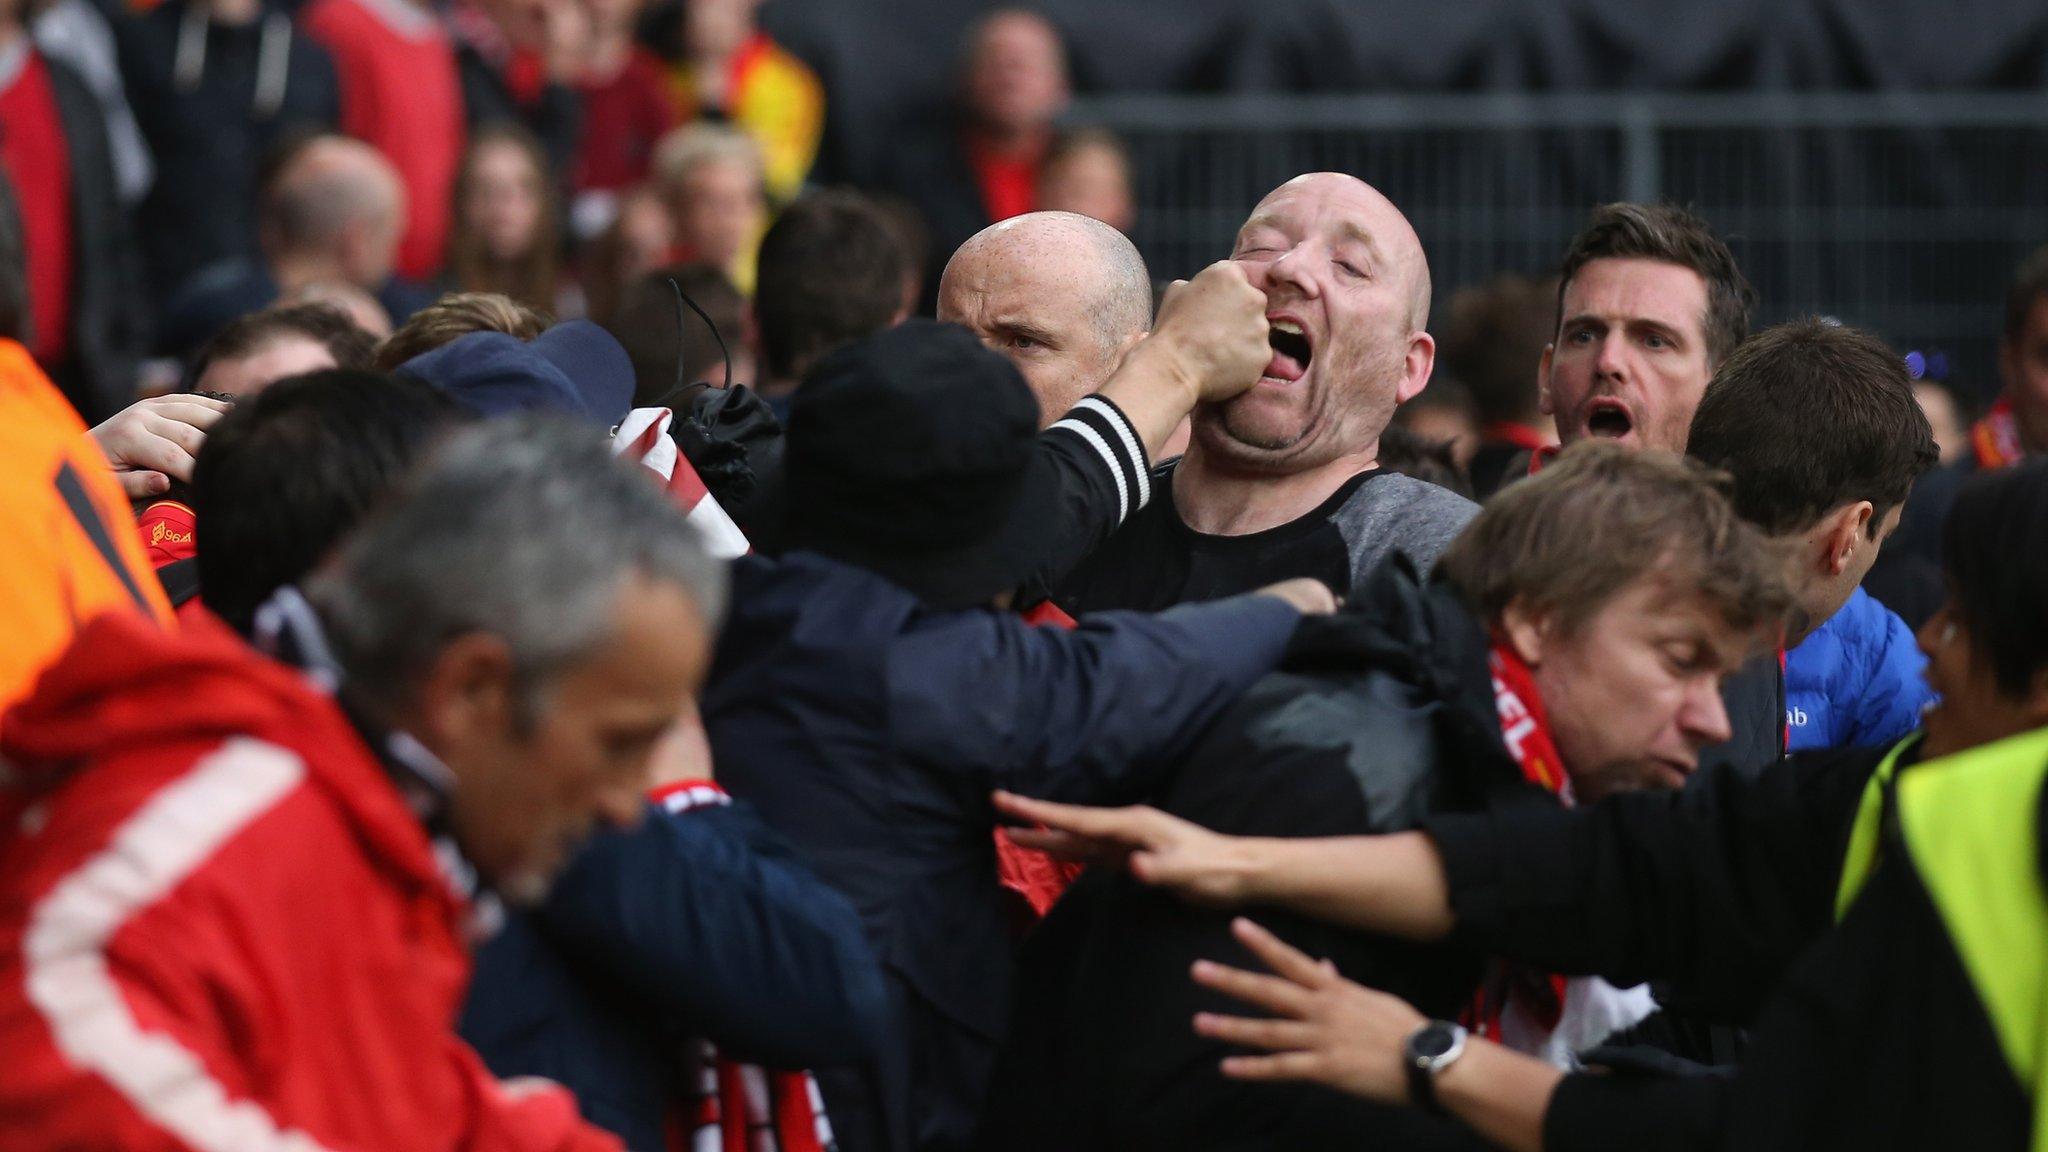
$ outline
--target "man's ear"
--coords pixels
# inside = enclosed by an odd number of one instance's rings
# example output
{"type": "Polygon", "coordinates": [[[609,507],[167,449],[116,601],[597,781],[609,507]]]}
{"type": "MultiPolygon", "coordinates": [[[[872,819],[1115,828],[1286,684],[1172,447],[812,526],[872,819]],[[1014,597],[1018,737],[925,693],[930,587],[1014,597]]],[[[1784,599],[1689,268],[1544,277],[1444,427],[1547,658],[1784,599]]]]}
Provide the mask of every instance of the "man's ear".
{"type": "Polygon", "coordinates": [[[1542,415],[1555,416],[1555,407],[1552,400],[1550,386],[1555,345],[1547,342],[1539,359],[1537,387],[1539,398],[1539,410],[1542,415]]]}
{"type": "Polygon", "coordinates": [[[1396,405],[1404,404],[1418,396],[1423,392],[1433,371],[1436,349],[1435,338],[1424,330],[1411,333],[1404,362],[1404,376],[1397,386],[1396,405]]]}
{"type": "Polygon", "coordinates": [[[1503,610],[1498,631],[1509,646],[1522,661],[1532,668],[1539,666],[1543,660],[1547,633],[1547,620],[1529,611],[1524,601],[1518,597],[1503,610]]]}
{"type": "Polygon", "coordinates": [[[1825,516],[1818,534],[1826,548],[1821,561],[1824,573],[1830,577],[1842,574],[1856,554],[1864,547],[1875,547],[1877,542],[1871,538],[1870,529],[1875,510],[1870,501],[1856,501],[1844,505],[1825,516]]]}
{"type": "Polygon", "coordinates": [[[451,752],[496,737],[510,729],[516,707],[514,665],[509,647],[501,637],[478,631],[459,635],[443,647],[422,674],[413,714],[403,720],[413,736],[443,757],[453,759],[451,752]]]}

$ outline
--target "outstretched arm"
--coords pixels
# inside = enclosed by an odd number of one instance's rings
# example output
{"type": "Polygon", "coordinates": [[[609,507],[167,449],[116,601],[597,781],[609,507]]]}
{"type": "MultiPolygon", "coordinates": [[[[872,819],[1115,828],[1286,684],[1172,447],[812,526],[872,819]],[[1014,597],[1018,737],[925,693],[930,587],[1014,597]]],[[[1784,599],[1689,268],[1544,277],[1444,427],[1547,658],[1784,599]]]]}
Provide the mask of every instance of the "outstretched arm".
{"type": "Polygon", "coordinates": [[[1229,907],[1250,904],[1276,905],[1335,923],[1426,941],[1444,939],[1455,925],[1448,880],[1433,842],[1422,833],[1311,839],[1229,837],[1148,807],[1102,809],[1052,803],[999,792],[995,802],[1001,813],[1045,828],[1011,828],[1006,833],[1014,842],[1070,859],[1123,862],[1137,879],[1200,903],[1229,907]]]}

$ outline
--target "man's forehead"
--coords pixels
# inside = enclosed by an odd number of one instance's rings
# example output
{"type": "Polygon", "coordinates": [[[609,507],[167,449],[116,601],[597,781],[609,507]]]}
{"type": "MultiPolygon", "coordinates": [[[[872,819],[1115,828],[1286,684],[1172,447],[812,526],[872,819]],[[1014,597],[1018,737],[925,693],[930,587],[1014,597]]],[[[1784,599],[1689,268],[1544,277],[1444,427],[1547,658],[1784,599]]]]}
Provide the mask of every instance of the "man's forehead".
{"type": "Polygon", "coordinates": [[[1586,314],[1612,320],[1649,319],[1696,332],[1704,324],[1708,293],[1706,282],[1699,273],[1685,266],[1654,259],[1606,257],[1590,261],[1576,272],[1565,287],[1562,305],[1565,319],[1586,314]]]}

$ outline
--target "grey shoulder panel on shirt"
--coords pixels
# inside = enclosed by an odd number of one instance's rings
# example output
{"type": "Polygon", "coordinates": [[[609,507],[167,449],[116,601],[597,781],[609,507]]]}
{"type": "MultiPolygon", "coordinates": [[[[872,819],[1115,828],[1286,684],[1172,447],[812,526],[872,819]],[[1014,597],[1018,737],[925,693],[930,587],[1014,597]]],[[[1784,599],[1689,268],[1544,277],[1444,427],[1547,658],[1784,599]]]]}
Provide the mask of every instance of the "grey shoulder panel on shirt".
{"type": "Polygon", "coordinates": [[[1331,517],[1346,542],[1354,585],[1396,551],[1407,554],[1425,574],[1432,569],[1438,558],[1479,510],[1476,504],[1444,488],[1400,474],[1389,473],[1364,484],[1331,517]]]}

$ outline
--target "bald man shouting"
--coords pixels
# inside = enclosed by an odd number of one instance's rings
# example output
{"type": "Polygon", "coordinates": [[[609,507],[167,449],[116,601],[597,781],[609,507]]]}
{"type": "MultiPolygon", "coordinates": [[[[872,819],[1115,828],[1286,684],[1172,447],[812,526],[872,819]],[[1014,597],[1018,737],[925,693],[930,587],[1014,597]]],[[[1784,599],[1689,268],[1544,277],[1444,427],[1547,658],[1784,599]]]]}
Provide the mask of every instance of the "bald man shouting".
{"type": "Polygon", "coordinates": [[[984,344],[1014,363],[1039,401],[1043,426],[1049,426],[1109,380],[1127,351],[1146,335],[1151,323],[1151,282],[1142,256],[1124,235],[1105,223],[1072,212],[1033,212],[992,225],[965,242],[947,263],[938,288],[937,319],[967,326],[984,344]]]}
{"type": "Polygon", "coordinates": [[[1291,179],[1260,202],[1240,231],[1232,257],[1266,296],[1272,356],[1258,384],[1231,399],[1195,409],[1192,442],[1184,458],[1152,472],[1152,500],[1055,589],[1054,600],[1070,613],[1108,609],[1157,610],[1177,603],[1226,597],[1290,577],[1314,577],[1343,593],[1396,551],[1427,569],[1477,509],[1447,490],[1379,468],[1378,443],[1396,407],[1424,390],[1434,364],[1435,341],[1425,330],[1432,286],[1421,243],[1401,211],[1368,184],[1344,173],[1311,173],[1291,179]]]}

